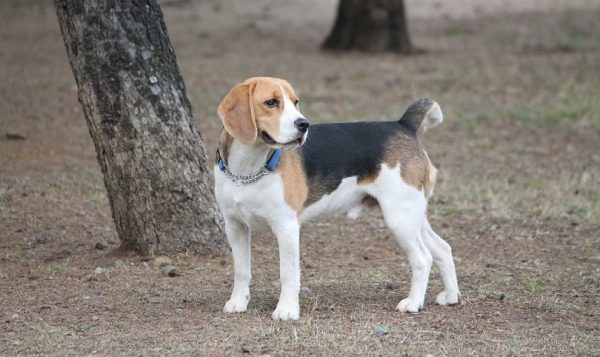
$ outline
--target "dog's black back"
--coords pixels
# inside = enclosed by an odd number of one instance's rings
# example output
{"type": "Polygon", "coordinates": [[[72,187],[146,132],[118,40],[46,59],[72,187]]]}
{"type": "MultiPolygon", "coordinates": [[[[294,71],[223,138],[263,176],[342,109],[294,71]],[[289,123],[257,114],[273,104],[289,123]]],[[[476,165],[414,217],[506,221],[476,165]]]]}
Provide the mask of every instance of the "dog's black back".
{"type": "MultiPolygon", "coordinates": [[[[356,176],[359,181],[377,173],[386,153],[390,149],[389,140],[401,137],[406,141],[413,142],[418,146],[415,131],[403,123],[395,122],[361,122],[321,124],[311,125],[306,141],[303,146],[298,149],[302,157],[307,178],[310,182],[309,187],[319,187],[319,193],[324,194],[334,191],[344,178],[356,176]]],[[[315,196],[311,194],[311,199],[315,196]]]]}

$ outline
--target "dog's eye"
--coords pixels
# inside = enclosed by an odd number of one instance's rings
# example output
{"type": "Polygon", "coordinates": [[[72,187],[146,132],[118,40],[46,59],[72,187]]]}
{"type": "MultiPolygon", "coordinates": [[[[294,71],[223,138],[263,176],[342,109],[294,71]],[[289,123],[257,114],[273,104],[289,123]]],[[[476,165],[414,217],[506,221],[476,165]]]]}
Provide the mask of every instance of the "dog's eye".
{"type": "Polygon", "coordinates": [[[273,108],[278,107],[280,102],[276,99],[271,99],[264,102],[268,107],[273,108]]]}

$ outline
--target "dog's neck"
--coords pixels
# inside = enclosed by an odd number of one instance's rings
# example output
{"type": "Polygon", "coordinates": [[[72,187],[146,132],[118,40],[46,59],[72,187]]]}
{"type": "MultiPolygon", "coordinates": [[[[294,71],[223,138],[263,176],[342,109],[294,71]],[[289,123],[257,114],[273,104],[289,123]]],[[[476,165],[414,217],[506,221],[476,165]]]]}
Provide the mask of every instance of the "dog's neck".
{"type": "Polygon", "coordinates": [[[225,161],[229,169],[236,175],[249,175],[258,172],[265,164],[272,150],[268,145],[260,140],[253,144],[249,145],[244,144],[230,136],[226,131],[222,136],[218,148],[220,154],[225,161]]]}
{"type": "Polygon", "coordinates": [[[242,143],[238,140],[234,140],[231,146],[227,160],[227,165],[232,172],[238,175],[249,175],[258,172],[264,165],[271,151],[270,147],[264,143],[248,145],[242,143]]]}

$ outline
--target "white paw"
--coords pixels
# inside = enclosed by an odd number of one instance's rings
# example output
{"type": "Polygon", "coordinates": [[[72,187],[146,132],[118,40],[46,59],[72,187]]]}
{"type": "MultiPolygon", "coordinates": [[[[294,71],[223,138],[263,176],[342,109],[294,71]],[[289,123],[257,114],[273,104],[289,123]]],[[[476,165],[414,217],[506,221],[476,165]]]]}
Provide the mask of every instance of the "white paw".
{"type": "Polygon", "coordinates": [[[223,311],[226,313],[236,313],[243,312],[247,311],[248,299],[244,297],[240,298],[233,298],[228,301],[227,302],[224,307],[223,311]]]}
{"type": "Polygon", "coordinates": [[[359,205],[349,209],[346,214],[346,217],[351,220],[355,220],[363,214],[365,210],[365,208],[363,205],[359,205]]]}
{"type": "Polygon", "coordinates": [[[449,292],[445,290],[443,291],[437,295],[436,299],[436,303],[440,305],[451,305],[458,304],[460,294],[457,292],[449,292]]]}
{"type": "Polygon", "coordinates": [[[407,312],[414,313],[418,312],[423,306],[423,302],[422,301],[418,301],[409,297],[399,301],[401,302],[397,305],[396,310],[403,312],[407,312]]]}
{"type": "Polygon", "coordinates": [[[299,320],[299,304],[283,304],[279,303],[272,315],[273,320],[285,320],[283,321],[292,320],[299,320]]]}

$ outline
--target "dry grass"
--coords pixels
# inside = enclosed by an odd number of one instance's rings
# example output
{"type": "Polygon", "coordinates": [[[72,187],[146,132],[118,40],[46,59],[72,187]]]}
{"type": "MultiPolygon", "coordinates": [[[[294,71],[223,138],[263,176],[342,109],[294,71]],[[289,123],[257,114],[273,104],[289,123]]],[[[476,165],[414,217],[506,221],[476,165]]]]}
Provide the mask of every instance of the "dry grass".
{"type": "MultiPolygon", "coordinates": [[[[0,41],[0,239],[0,354],[105,355],[221,354],[322,355],[600,355],[598,320],[600,285],[600,143],[600,103],[597,92],[600,85],[600,9],[577,8],[462,19],[415,18],[411,23],[414,42],[428,51],[423,55],[406,58],[392,55],[334,54],[318,52],[317,45],[330,25],[333,10],[317,1],[277,3],[265,0],[252,7],[241,1],[221,5],[209,0],[164,10],[199,126],[210,148],[220,127],[214,109],[229,87],[246,77],[266,74],[288,78],[300,92],[303,112],[315,122],[363,119],[384,120],[396,119],[413,99],[428,95],[441,103],[447,122],[424,136],[424,143],[441,174],[431,206],[433,225],[453,245],[463,298],[462,304],[449,309],[432,304],[441,283],[437,273],[432,274],[425,312],[412,316],[392,311],[408,290],[408,264],[375,211],[349,225],[337,218],[308,223],[303,230],[302,252],[303,284],[311,290],[301,300],[302,319],[294,323],[272,322],[270,316],[278,297],[276,241],[268,234],[255,234],[253,297],[248,314],[232,316],[220,312],[232,286],[231,258],[174,257],[183,277],[166,278],[136,255],[118,257],[109,252],[118,246],[93,148],[77,102],[75,88],[51,8],[46,5],[0,5],[0,41]],[[25,134],[26,141],[5,140],[4,131],[25,134]],[[107,268],[94,282],[85,279],[97,266],[107,268]],[[101,240],[109,242],[109,251],[95,250],[92,245],[101,240]],[[388,326],[386,335],[373,335],[374,328],[388,326]],[[307,11],[301,19],[292,14],[307,11]]],[[[416,14],[429,14],[421,4],[416,14]]]]}

